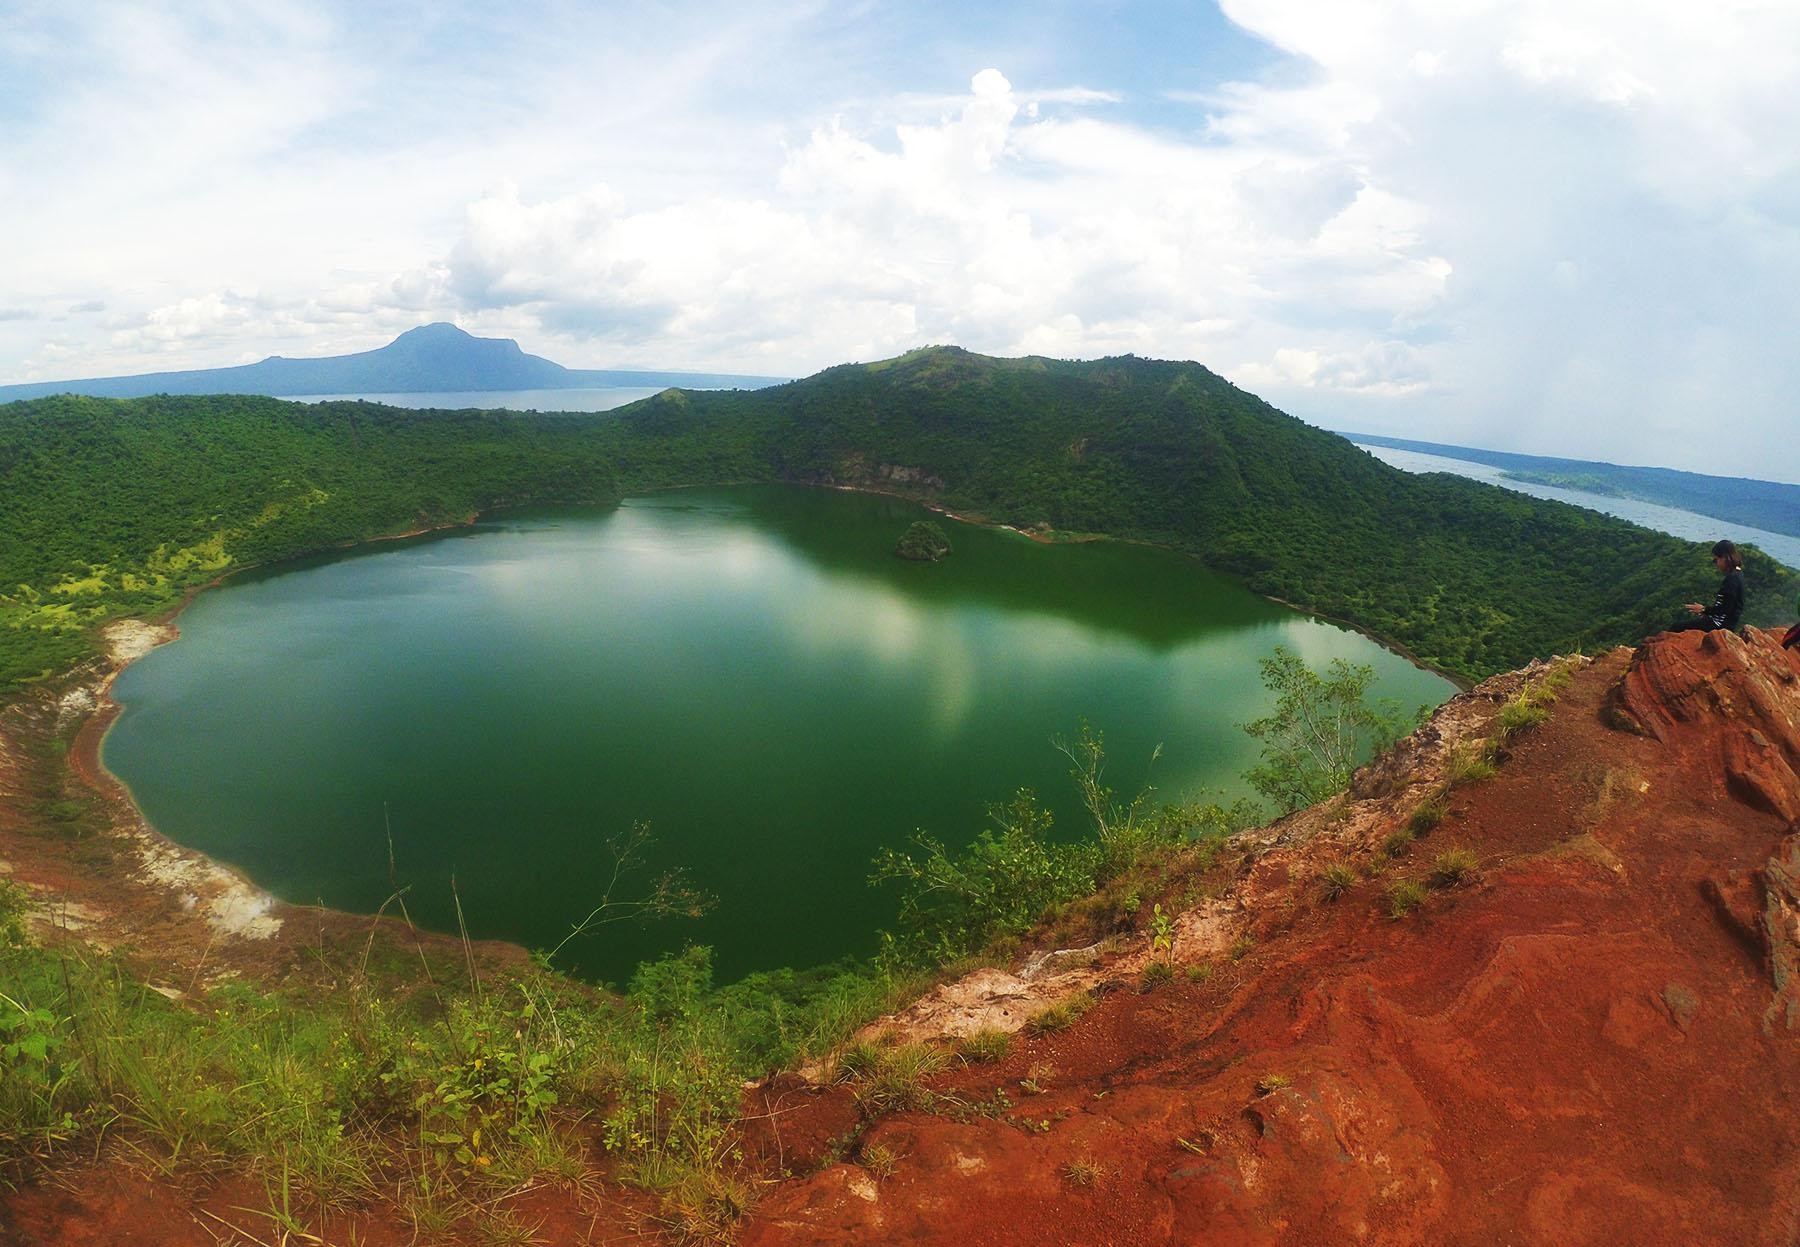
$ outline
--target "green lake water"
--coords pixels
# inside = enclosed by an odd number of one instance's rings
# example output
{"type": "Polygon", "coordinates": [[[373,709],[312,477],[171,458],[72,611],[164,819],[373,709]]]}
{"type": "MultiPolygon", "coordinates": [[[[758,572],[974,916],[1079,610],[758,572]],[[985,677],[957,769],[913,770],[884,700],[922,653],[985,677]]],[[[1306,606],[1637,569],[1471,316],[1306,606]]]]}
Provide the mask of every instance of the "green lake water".
{"type": "Polygon", "coordinates": [[[1061,833],[1081,828],[1066,760],[1050,743],[1089,722],[1106,737],[1109,783],[1127,795],[1148,782],[1167,800],[1221,789],[1235,797],[1257,750],[1238,726],[1267,710],[1256,660],[1284,643],[1316,666],[1338,656],[1376,667],[1380,692],[1410,707],[1444,700],[1454,689],[1354,632],[1280,609],[1179,555],[1115,543],[1043,546],[1017,534],[942,521],[956,548],[942,564],[907,564],[890,551],[921,508],[889,498],[796,488],[751,487],[657,494],[610,509],[505,515],[444,536],[372,547],[241,576],[198,597],[181,618],[182,638],[130,666],[113,688],[125,710],[105,739],[104,757],[161,832],[233,865],[284,899],[372,913],[390,893],[387,827],[413,919],[454,931],[453,878],[471,933],[551,947],[593,906],[611,869],[604,839],[644,820],[656,832],[654,867],[682,866],[718,903],[701,920],[612,928],[571,945],[564,955],[592,976],[622,981],[636,962],[691,941],[712,944],[721,981],[758,968],[808,965],[871,951],[894,898],[865,884],[872,856],[921,828],[958,843],[982,829],[986,807],[1030,786],[1056,810],[1061,833]]]}

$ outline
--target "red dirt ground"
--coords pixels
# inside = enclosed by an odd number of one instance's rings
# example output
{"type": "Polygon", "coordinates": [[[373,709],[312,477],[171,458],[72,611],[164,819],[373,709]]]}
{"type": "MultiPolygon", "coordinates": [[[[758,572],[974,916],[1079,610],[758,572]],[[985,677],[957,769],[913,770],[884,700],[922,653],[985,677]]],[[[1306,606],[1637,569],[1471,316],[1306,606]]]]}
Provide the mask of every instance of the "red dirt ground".
{"type": "MultiPolygon", "coordinates": [[[[1254,944],[1241,959],[1140,992],[1141,949],[1102,964],[1095,1008],[1064,1032],[1015,1040],[1004,1061],[961,1068],[934,1081],[938,1109],[860,1122],[847,1090],[784,1082],[750,1095],[749,1111],[780,1108],[779,1127],[755,1130],[751,1152],[792,1176],[774,1178],[738,1237],[744,1247],[855,1244],[1752,1244],[1800,1242],[1800,660],[1754,629],[1747,641],[1723,634],[1669,634],[1582,666],[1546,724],[1513,737],[1498,776],[1456,789],[1443,823],[1392,862],[1375,849],[1411,812],[1427,783],[1392,761],[1360,776],[1353,800],[1283,821],[1260,839],[1233,891],[1254,944]],[[1384,892],[1396,879],[1422,880],[1449,847],[1473,849],[1481,864],[1474,881],[1438,890],[1404,919],[1390,917],[1384,892]],[[1357,866],[1362,881],[1336,903],[1322,899],[1317,874],[1337,861],[1357,866]]],[[[25,1244],[232,1242],[207,1214],[256,1230],[232,1205],[264,1206],[260,1191],[169,1187],[114,1165],[44,1182],[0,1203],[0,1242],[25,1244]]],[[[626,1241],[605,1199],[546,1189],[525,1197],[546,1244],[626,1241]]],[[[405,1243],[396,1225],[371,1217],[312,1231],[329,1242],[405,1243]]],[[[1458,698],[1439,718],[1488,719],[1516,679],[1458,698]]],[[[1415,759],[1431,727],[1394,756],[1415,759]]]]}

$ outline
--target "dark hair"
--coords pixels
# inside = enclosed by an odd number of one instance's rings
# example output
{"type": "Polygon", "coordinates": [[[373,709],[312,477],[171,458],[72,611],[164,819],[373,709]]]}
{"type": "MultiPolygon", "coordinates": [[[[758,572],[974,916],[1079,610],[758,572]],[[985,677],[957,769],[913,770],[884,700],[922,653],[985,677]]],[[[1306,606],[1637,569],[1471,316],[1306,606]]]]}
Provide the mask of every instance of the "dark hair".
{"type": "Polygon", "coordinates": [[[1733,542],[1726,540],[1720,540],[1713,546],[1712,553],[1713,558],[1726,558],[1734,569],[1742,569],[1742,559],[1733,542]]]}

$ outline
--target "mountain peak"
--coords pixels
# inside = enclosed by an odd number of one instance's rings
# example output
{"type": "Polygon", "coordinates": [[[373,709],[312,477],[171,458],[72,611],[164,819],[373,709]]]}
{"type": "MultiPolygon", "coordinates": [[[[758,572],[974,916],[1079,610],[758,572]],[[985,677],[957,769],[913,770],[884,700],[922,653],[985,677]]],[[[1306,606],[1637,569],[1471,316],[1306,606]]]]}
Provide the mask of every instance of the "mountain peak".
{"type": "MultiPolygon", "coordinates": [[[[426,342],[471,341],[481,340],[451,322],[439,321],[421,325],[403,332],[394,339],[390,346],[408,342],[426,342]]],[[[496,339],[502,341],[513,341],[509,339],[496,339]]]]}

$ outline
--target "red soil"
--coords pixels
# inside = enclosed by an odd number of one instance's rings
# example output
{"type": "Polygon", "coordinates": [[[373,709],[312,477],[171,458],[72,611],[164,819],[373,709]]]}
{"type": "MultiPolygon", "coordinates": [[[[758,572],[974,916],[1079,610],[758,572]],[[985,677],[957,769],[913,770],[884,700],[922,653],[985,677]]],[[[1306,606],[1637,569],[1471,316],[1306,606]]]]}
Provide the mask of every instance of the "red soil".
{"type": "MultiPolygon", "coordinates": [[[[962,1068],[933,1082],[940,1108],[860,1123],[847,1091],[786,1081],[750,1094],[750,1154],[777,1176],[739,1235],[744,1247],[843,1244],[1796,1244],[1800,1239],[1800,659],[1755,631],[1747,641],[1723,634],[1670,634],[1579,669],[1548,722],[1515,737],[1497,777],[1458,788],[1439,827],[1334,903],[1323,900],[1315,879],[1332,862],[1377,868],[1376,846],[1418,803],[1430,729],[1359,779],[1354,801],[1287,820],[1263,837],[1233,889],[1255,944],[1245,957],[1142,993],[1131,957],[1120,954],[1092,1012],[1058,1035],[1016,1039],[1003,1062],[962,1068]],[[1390,918],[1384,892],[1395,879],[1424,880],[1441,851],[1471,848],[1481,861],[1475,881],[1435,891],[1408,918],[1390,918]]],[[[0,1201],[0,1241],[24,1244],[232,1241],[211,1217],[268,1205],[260,1190],[178,1188],[106,1166],[0,1201]]],[[[590,1193],[542,1190],[525,1197],[542,1243],[621,1242],[631,1219],[590,1193]]],[[[403,1242],[397,1226],[375,1216],[312,1230],[326,1241],[403,1242]]],[[[1488,719],[1513,679],[1457,699],[1438,721],[1488,719]]]]}
{"type": "Polygon", "coordinates": [[[1325,836],[1268,853],[1243,882],[1264,917],[1256,949],[1206,982],[1110,992],[1084,1020],[1062,1034],[1019,1042],[1003,1064],[966,1071],[945,1085],[973,1101],[1003,1087],[1031,1125],[913,1113],[886,1119],[860,1141],[902,1157],[886,1179],[847,1162],[775,1191],[742,1232],[744,1247],[850,1243],[1036,1244],[1287,1243],[1792,1244],[1800,1240],[1800,937],[1796,885],[1800,877],[1800,662],[1763,635],[1685,634],[1656,637],[1634,655],[1622,650],[1579,673],[1548,724],[1519,736],[1499,777],[1458,790],[1447,819],[1387,874],[1328,904],[1309,880],[1346,848],[1325,836]],[[1417,877],[1450,845],[1475,849],[1483,865],[1478,884],[1437,893],[1408,919],[1389,918],[1381,891],[1394,876],[1417,877]],[[1018,1082],[1036,1065],[1044,1093],[1027,1098],[1018,1082]]]}

